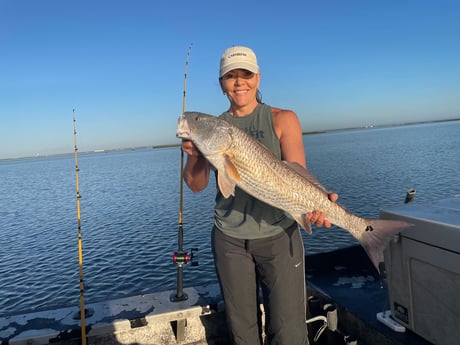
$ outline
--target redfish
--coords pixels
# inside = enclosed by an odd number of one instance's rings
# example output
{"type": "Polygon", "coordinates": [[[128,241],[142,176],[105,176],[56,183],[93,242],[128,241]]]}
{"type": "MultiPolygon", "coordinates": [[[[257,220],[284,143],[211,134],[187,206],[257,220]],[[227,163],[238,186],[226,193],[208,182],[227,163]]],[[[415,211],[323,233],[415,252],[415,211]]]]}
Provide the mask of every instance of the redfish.
{"type": "Polygon", "coordinates": [[[305,215],[314,210],[325,212],[328,220],[333,224],[347,231],[362,245],[375,267],[379,270],[379,264],[382,260],[384,248],[394,235],[412,225],[403,221],[362,218],[352,213],[338,203],[329,200],[327,191],[320,185],[311,173],[296,163],[291,163],[280,160],[262,144],[245,132],[222,119],[218,117],[196,112],[187,112],[179,117],[177,134],[178,138],[191,140],[199,150],[217,171],[218,187],[225,198],[234,196],[236,186],[258,199],[287,213],[302,227],[311,234],[311,225],[305,215]]]}

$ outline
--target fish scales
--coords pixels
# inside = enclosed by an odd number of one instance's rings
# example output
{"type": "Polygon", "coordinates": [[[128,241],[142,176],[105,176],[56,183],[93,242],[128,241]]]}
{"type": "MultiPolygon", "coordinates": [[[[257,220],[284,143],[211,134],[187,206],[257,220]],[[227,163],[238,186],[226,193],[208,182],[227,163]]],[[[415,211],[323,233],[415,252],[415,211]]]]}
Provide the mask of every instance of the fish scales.
{"type": "Polygon", "coordinates": [[[326,191],[319,187],[306,170],[294,163],[283,162],[276,157],[262,144],[245,132],[220,118],[202,113],[192,112],[186,112],[179,119],[178,124],[177,137],[192,140],[200,151],[217,170],[218,178],[218,186],[224,197],[230,197],[237,186],[253,196],[265,202],[286,212],[305,229],[311,233],[311,227],[305,215],[314,210],[325,212],[331,223],[349,232],[363,247],[378,271],[378,265],[382,258],[383,249],[392,236],[411,225],[405,222],[399,221],[372,219],[362,218],[350,212],[340,204],[331,202],[326,191]]]}
{"type": "MultiPolygon", "coordinates": [[[[246,135],[242,135],[243,131],[235,132],[233,136],[236,143],[233,149],[233,161],[242,179],[240,187],[252,195],[257,195],[259,199],[274,206],[287,211],[291,214],[304,214],[307,212],[320,209],[327,211],[332,211],[330,207],[335,205],[324,198],[326,193],[310,183],[297,173],[289,168],[287,164],[279,160],[268,150],[264,146],[258,145],[254,145],[255,139],[246,135]],[[256,148],[252,153],[248,148],[254,147],[256,148]]],[[[341,219],[345,217],[339,217],[336,221],[336,225],[345,225],[341,219]]]]}

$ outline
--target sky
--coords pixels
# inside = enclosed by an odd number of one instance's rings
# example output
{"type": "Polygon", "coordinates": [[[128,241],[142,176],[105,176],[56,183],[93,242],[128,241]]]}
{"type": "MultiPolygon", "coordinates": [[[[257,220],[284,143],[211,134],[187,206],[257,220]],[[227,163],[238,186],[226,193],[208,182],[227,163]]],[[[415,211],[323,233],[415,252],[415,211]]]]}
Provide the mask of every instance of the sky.
{"type": "Polygon", "coordinates": [[[233,45],[247,45],[256,52],[261,72],[261,91],[266,104],[296,111],[305,132],[311,131],[408,122],[460,118],[460,2],[455,0],[338,0],[230,1],[78,0],[0,0],[0,159],[74,152],[72,114],[76,117],[78,151],[104,150],[180,143],[175,136],[178,116],[182,113],[186,54],[191,45],[186,82],[185,109],[217,115],[227,109],[228,101],[221,91],[218,82],[219,59],[223,51],[233,45]]]}

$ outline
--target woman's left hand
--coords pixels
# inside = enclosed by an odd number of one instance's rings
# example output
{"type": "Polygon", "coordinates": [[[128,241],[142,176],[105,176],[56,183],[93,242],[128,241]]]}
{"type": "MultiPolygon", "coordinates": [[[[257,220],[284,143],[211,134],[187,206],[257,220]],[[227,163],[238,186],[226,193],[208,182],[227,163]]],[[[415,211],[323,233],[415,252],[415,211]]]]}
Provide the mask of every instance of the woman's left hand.
{"type": "MultiPolygon", "coordinates": [[[[327,216],[325,212],[317,211],[313,211],[308,213],[307,213],[306,217],[309,222],[314,225],[319,226],[323,226],[326,228],[330,228],[332,224],[330,222],[327,218],[327,216]]],[[[335,202],[338,198],[338,194],[330,192],[328,195],[330,201],[335,202]]]]}

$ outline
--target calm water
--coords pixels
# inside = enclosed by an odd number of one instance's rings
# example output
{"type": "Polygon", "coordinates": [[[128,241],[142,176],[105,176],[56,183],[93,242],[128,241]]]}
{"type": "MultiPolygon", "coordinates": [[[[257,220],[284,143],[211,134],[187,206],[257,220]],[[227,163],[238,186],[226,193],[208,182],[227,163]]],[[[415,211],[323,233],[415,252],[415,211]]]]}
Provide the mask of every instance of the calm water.
{"type": "MultiPolygon", "coordinates": [[[[85,292],[86,303],[125,296],[175,288],[177,268],[172,262],[172,254],[177,248],[177,237],[179,206],[179,178],[180,152],[178,148],[90,154],[79,155],[81,203],[81,227],[83,236],[85,292]]],[[[75,164],[73,156],[20,160],[0,161],[0,315],[66,305],[79,305],[79,288],[75,186],[75,164]]],[[[339,194],[341,203],[354,212],[365,217],[377,217],[380,208],[403,203],[407,188],[417,189],[416,203],[460,193],[458,169],[460,165],[460,121],[454,122],[376,129],[334,132],[304,136],[308,166],[325,186],[339,194]]],[[[184,187],[184,250],[198,246],[197,258],[199,267],[184,266],[184,287],[216,282],[209,241],[212,222],[215,187],[213,180],[205,191],[194,194],[184,187]]],[[[316,253],[350,245],[354,240],[342,229],[314,229],[314,235],[305,235],[305,246],[308,253],[316,253]]]]}

